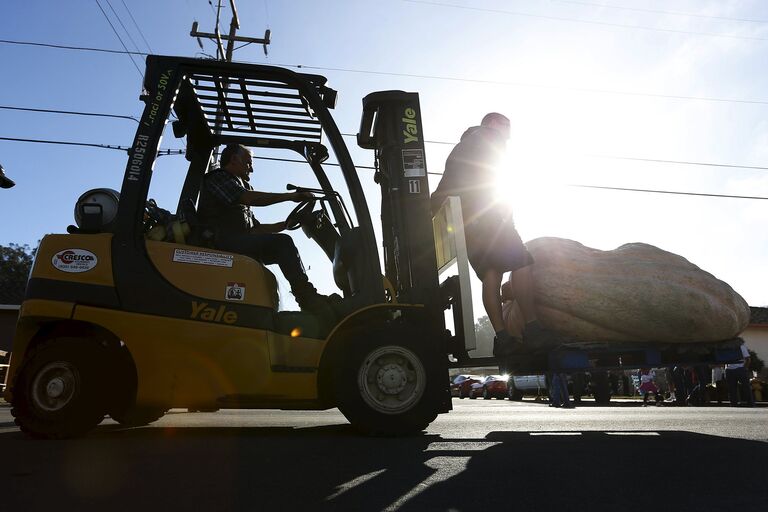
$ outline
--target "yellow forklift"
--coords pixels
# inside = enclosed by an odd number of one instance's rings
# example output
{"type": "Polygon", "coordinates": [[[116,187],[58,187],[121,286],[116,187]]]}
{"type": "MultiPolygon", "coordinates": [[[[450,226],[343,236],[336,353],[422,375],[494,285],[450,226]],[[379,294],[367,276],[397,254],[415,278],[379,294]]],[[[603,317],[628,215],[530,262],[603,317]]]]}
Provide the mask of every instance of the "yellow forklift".
{"type": "Polygon", "coordinates": [[[355,428],[372,435],[399,435],[423,430],[438,414],[451,410],[448,373],[449,345],[462,342],[446,330],[444,311],[455,301],[458,287],[439,288],[418,94],[399,91],[378,92],[365,96],[358,145],[374,151],[381,197],[384,268],[382,272],[373,226],[357,172],[331,114],[337,94],[322,77],[276,67],[165,56],[148,56],[143,95],[144,110],[131,148],[120,192],[97,188],[82,195],[76,206],[76,225],[65,234],[46,235],[38,249],[21,310],[4,395],[21,430],[35,437],[64,438],[86,434],[108,415],[123,425],[147,425],[175,407],[203,410],[234,408],[321,409],[338,407],[355,428]],[[204,174],[211,168],[215,148],[231,142],[263,150],[292,150],[306,162],[313,186],[290,188],[313,193],[314,199],[300,203],[288,217],[290,228],[301,228],[328,256],[336,285],[343,297],[326,315],[278,310],[275,276],[255,259],[214,248],[208,229],[197,220],[196,207],[204,174]],[[163,210],[147,196],[164,127],[174,113],[173,135],[186,138],[188,169],[174,214],[163,210]],[[326,175],[328,148],[329,143],[344,179],[354,218],[326,175]]]}

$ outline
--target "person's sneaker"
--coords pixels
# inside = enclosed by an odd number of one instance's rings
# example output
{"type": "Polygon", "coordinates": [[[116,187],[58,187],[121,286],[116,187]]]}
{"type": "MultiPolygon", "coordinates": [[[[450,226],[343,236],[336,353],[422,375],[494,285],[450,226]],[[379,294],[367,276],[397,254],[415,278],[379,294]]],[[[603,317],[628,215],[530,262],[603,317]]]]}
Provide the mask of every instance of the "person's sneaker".
{"type": "Polygon", "coordinates": [[[507,357],[519,353],[523,347],[522,341],[518,338],[512,336],[505,332],[494,337],[493,346],[493,355],[496,357],[507,357]]]}

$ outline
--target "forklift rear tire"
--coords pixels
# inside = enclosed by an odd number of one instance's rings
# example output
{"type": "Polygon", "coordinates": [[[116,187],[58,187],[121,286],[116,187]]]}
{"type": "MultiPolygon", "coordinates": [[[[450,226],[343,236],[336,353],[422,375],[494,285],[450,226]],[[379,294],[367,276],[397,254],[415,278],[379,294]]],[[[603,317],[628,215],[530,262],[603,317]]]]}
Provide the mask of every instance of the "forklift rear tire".
{"type": "Polygon", "coordinates": [[[106,349],[86,339],[68,338],[58,338],[50,340],[39,346],[21,368],[14,390],[11,412],[21,430],[34,437],[40,438],[61,439],[81,436],[93,429],[102,421],[106,408],[103,394],[104,368],[97,363],[105,358],[99,352],[106,349]]]}
{"type": "Polygon", "coordinates": [[[436,386],[444,380],[431,368],[440,359],[433,357],[431,361],[424,347],[414,342],[415,337],[405,329],[394,328],[377,334],[357,337],[348,343],[334,373],[334,386],[338,408],[356,429],[368,435],[389,436],[412,434],[424,430],[436,417],[436,406],[433,397],[440,396],[436,386]]]}

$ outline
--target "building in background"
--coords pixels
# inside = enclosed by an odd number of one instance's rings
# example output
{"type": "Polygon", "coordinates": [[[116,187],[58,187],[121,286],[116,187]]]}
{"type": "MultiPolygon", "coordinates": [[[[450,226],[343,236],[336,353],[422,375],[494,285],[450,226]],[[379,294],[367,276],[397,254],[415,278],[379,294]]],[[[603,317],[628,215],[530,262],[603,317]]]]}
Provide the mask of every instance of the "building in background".
{"type": "MultiPolygon", "coordinates": [[[[768,307],[751,307],[750,323],[741,336],[744,340],[748,349],[754,351],[757,356],[768,364],[768,307]]],[[[759,377],[764,380],[768,380],[768,367],[764,367],[760,373],[759,377]]]]}

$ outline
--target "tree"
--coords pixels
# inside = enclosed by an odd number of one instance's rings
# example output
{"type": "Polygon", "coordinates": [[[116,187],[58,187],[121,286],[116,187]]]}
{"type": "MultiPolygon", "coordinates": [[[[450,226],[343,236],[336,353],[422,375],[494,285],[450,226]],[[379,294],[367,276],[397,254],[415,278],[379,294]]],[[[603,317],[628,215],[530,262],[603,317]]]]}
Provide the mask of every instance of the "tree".
{"type": "Polygon", "coordinates": [[[21,304],[23,299],[27,281],[34,258],[35,250],[26,245],[20,245],[11,243],[7,246],[0,245],[0,304],[21,304]]]}

